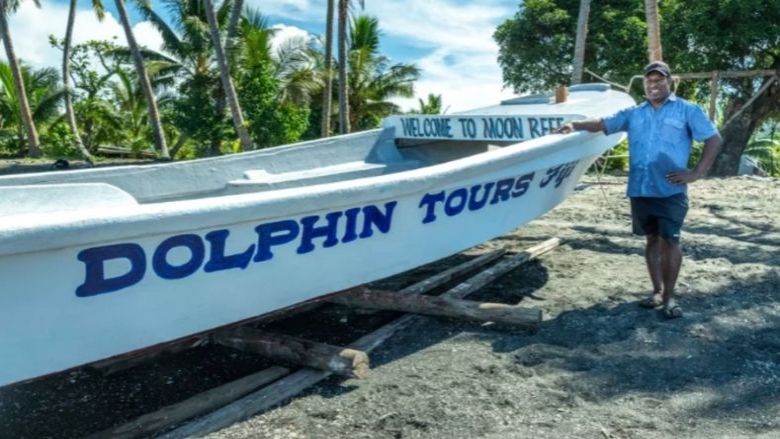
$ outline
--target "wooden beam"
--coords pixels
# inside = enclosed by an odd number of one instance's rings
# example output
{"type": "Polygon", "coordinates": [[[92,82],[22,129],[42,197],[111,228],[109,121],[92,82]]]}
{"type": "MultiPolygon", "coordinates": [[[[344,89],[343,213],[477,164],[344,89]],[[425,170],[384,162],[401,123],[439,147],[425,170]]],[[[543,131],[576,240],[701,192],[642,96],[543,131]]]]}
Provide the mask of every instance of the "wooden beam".
{"type": "MultiPolygon", "coordinates": [[[[279,380],[216,411],[182,426],[161,436],[162,438],[173,439],[202,436],[229,426],[279,404],[283,401],[296,395],[305,389],[330,376],[331,372],[305,368],[279,380]]],[[[417,321],[419,317],[407,314],[362,337],[349,347],[369,353],[398,331],[417,321]]],[[[517,257],[518,265],[542,254],[558,245],[558,239],[553,239],[528,249],[517,257]],[[554,245],[549,241],[556,241],[554,245]]],[[[424,281],[400,291],[401,295],[415,290],[419,294],[426,292],[424,287],[417,287],[421,284],[436,285],[439,281],[424,281]]],[[[464,292],[469,291],[471,287],[456,287],[443,294],[447,297],[459,297],[464,292]]],[[[462,266],[467,266],[470,271],[480,265],[472,261],[446,271],[441,275],[451,276],[462,266]]],[[[487,254],[478,258],[483,265],[491,262],[496,259],[495,255],[487,254]]]]}
{"type": "Polygon", "coordinates": [[[765,82],[759,90],[733,114],[731,116],[728,120],[724,122],[720,128],[721,131],[725,130],[728,125],[739,117],[751,104],[767,90],[772,86],[775,81],[780,80],[780,77],[775,76],[770,80],[765,82]]]}
{"type": "MultiPolygon", "coordinates": [[[[714,74],[717,73],[718,79],[729,78],[756,77],[770,77],[776,74],[780,74],[778,71],[765,69],[765,70],[731,71],[720,71],[693,73],[678,73],[671,75],[677,84],[680,80],[699,79],[712,79],[714,74]]],[[[643,75],[635,75],[631,77],[627,86],[611,83],[615,86],[627,91],[631,88],[634,80],[643,78],[643,75]]],[[[586,72],[600,80],[606,81],[587,69],[586,72]]]]}
{"type": "Polygon", "coordinates": [[[464,298],[470,294],[480,289],[489,283],[528,261],[557,247],[560,243],[559,238],[552,238],[528,249],[522,252],[516,254],[486,269],[477,275],[470,278],[455,287],[447,293],[447,297],[460,298],[464,298]]]}
{"type": "Polygon", "coordinates": [[[716,70],[712,72],[710,88],[709,118],[714,123],[716,118],[717,112],[717,101],[719,86],[719,72],[716,70]]]}
{"type": "Polygon", "coordinates": [[[216,333],[213,337],[214,342],[224,346],[262,355],[274,360],[332,372],[342,375],[363,379],[368,377],[369,371],[369,359],[366,353],[353,349],[349,349],[289,336],[271,333],[247,327],[242,327],[228,331],[216,333]]]}
{"type": "Polygon", "coordinates": [[[441,286],[467,274],[482,268],[505,256],[506,250],[502,248],[485,254],[471,260],[450,268],[429,278],[425,279],[398,291],[398,294],[413,295],[425,294],[441,286]]]}
{"type": "Polygon", "coordinates": [[[417,295],[409,296],[387,291],[363,289],[334,298],[333,302],[341,305],[380,310],[388,310],[474,320],[512,325],[535,326],[541,322],[542,318],[540,310],[513,305],[497,303],[487,303],[442,297],[417,295]]]}
{"type": "MultiPolygon", "coordinates": [[[[778,72],[774,70],[749,70],[745,71],[718,71],[718,78],[738,78],[759,76],[766,77],[775,75],[778,72]]],[[[701,73],[681,73],[673,74],[674,77],[678,77],[680,79],[707,79],[713,76],[713,72],[703,72],[701,73]]]]}
{"type": "Polygon", "coordinates": [[[86,439],[129,439],[151,437],[155,433],[194,417],[217,409],[269,383],[277,380],[289,374],[289,369],[277,365],[199,394],[181,402],[142,416],[123,425],[90,435],[86,439]]]}

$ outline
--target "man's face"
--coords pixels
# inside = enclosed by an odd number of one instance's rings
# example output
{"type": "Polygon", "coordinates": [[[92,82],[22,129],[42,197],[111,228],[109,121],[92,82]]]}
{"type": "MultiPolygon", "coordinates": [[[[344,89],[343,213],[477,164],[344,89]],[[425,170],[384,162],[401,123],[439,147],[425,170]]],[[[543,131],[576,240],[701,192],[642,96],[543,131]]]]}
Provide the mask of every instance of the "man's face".
{"type": "Polygon", "coordinates": [[[647,97],[651,102],[658,103],[663,102],[670,94],[670,80],[659,72],[650,72],[644,79],[645,92],[647,97]]]}

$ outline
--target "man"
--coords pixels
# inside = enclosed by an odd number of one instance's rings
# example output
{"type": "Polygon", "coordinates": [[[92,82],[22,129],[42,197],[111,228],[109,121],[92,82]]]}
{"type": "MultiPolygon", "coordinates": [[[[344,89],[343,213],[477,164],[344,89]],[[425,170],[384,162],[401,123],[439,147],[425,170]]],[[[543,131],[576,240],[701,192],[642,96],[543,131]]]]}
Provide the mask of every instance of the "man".
{"type": "Polygon", "coordinates": [[[640,302],[640,306],[653,309],[661,307],[665,318],[683,317],[682,309],[675,301],[675,287],[681,265],[680,231],[688,209],[687,184],[705,176],[720,150],[721,138],[717,130],[700,107],[671,94],[672,75],[668,65],[660,61],[649,64],[644,70],[645,101],[609,117],[568,122],[552,132],[564,134],[579,130],[609,134],[624,131],[628,133],[629,155],[629,172],[627,195],[630,199],[633,231],[646,237],[645,258],[654,293],[640,302]],[[705,142],[701,158],[693,169],[687,169],[692,140],[705,142]]]}

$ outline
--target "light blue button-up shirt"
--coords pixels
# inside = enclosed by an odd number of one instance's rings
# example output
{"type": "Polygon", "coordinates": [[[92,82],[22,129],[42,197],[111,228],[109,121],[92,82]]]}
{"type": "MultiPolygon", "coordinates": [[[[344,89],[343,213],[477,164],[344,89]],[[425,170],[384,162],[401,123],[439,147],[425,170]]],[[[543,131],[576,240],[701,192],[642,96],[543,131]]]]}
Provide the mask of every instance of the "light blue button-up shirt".
{"type": "Polygon", "coordinates": [[[717,129],[698,106],[672,94],[657,110],[647,101],[603,119],[606,135],[623,131],[627,132],[629,147],[629,176],[626,196],[633,197],[665,197],[686,192],[688,186],[671,184],[666,179],[666,175],[672,172],[686,170],[693,140],[703,141],[717,134],[717,129]]]}

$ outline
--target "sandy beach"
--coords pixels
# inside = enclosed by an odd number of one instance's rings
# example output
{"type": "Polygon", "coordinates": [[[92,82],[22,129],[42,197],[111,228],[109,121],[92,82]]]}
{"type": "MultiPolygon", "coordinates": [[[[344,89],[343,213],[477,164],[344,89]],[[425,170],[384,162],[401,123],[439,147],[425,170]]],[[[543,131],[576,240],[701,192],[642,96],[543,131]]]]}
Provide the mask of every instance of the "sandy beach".
{"type": "MultiPolygon", "coordinates": [[[[643,259],[643,238],[631,234],[628,202],[624,195],[626,177],[591,175],[582,180],[576,192],[562,204],[538,220],[460,255],[472,257],[502,247],[512,254],[551,238],[561,238],[561,246],[490,284],[469,299],[525,305],[543,310],[544,322],[534,331],[424,316],[371,354],[371,376],[364,380],[331,377],[280,406],[207,436],[212,439],[261,438],[516,438],[532,437],[621,439],[636,438],[780,438],[780,180],[749,177],[702,180],[690,186],[690,210],[682,238],[685,258],[677,290],[685,317],[666,321],[659,311],[639,308],[636,303],[651,290],[643,259]]],[[[235,354],[191,375],[184,371],[199,368],[193,353],[105,379],[79,371],[38,384],[0,390],[0,437],[80,437],[130,420],[188,388],[207,387],[213,382],[258,369],[260,362],[235,354]]],[[[375,283],[380,288],[399,289],[454,264],[453,258],[375,283]]]]}

